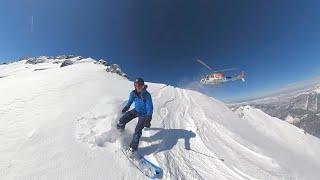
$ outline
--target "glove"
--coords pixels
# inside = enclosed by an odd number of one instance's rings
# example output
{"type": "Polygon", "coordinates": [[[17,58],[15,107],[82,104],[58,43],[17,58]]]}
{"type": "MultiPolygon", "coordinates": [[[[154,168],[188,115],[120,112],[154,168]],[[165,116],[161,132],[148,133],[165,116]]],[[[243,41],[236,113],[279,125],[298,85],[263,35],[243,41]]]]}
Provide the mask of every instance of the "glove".
{"type": "Polygon", "coordinates": [[[124,113],[128,111],[130,107],[126,106],[122,109],[122,111],[120,112],[124,113]]]}
{"type": "Polygon", "coordinates": [[[144,127],[149,128],[151,127],[151,123],[152,117],[151,115],[146,117],[144,127]]]}

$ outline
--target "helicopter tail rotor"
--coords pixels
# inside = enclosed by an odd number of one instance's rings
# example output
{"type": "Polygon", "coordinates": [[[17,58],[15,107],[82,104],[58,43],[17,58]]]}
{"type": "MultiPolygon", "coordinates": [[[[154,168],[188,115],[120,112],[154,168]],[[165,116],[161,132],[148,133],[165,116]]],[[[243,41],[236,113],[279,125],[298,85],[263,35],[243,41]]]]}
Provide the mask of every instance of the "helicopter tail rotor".
{"type": "Polygon", "coordinates": [[[243,71],[242,70],[240,76],[239,74],[239,79],[241,79],[244,83],[245,81],[245,72],[243,71]]]}

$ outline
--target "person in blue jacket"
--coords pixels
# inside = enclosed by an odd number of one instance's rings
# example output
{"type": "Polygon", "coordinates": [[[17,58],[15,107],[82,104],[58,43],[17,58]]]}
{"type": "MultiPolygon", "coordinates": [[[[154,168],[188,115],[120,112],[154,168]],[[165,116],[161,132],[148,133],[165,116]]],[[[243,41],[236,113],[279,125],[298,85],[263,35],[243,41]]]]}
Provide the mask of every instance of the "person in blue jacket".
{"type": "Polygon", "coordinates": [[[129,150],[132,152],[136,151],[138,148],[140,138],[142,134],[142,131],[144,127],[150,128],[151,124],[153,110],[153,106],[152,99],[150,93],[146,90],[148,86],[144,84],[144,80],[141,78],[137,78],[134,82],[134,86],[135,90],[131,91],[130,93],[128,102],[121,112],[125,114],[120,118],[120,119],[117,125],[117,129],[123,131],[127,123],[137,117],[138,117],[138,122],[135,128],[135,129],[132,140],[129,146],[129,150]],[[133,102],[135,103],[135,108],[129,111],[130,107],[133,102]]]}

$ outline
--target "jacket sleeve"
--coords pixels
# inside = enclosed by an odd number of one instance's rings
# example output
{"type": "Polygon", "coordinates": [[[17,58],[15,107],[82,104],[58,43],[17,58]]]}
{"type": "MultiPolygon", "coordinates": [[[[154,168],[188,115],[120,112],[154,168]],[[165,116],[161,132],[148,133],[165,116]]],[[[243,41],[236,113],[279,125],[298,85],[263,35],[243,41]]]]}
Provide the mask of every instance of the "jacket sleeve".
{"type": "Polygon", "coordinates": [[[127,103],[126,107],[130,107],[134,100],[134,94],[133,93],[135,92],[132,91],[129,96],[129,99],[127,103]]]}
{"type": "Polygon", "coordinates": [[[149,93],[146,99],[146,106],[147,116],[152,116],[153,112],[153,104],[152,99],[150,94],[149,93]]]}

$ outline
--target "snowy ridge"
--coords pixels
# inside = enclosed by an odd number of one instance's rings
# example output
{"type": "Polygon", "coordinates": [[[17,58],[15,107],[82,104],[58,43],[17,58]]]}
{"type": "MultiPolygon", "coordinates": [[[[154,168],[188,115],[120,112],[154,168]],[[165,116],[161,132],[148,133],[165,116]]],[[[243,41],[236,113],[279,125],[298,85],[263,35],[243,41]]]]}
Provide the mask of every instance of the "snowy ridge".
{"type": "MultiPolygon", "coordinates": [[[[56,65],[60,65],[60,67],[63,67],[79,63],[92,62],[96,64],[100,64],[106,66],[106,71],[109,72],[115,73],[119,75],[127,78],[127,74],[123,72],[119,66],[119,65],[115,64],[111,64],[111,63],[103,59],[97,60],[94,59],[89,57],[85,58],[81,56],[69,55],[62,55],[58,56],[45,56],[21,58],[16,62],[14,62],[9,64],[5,63],[0,65],[2,71],[0,75],[0,78],[7,77],[6,73],[10,73],[5,71],[8,70],[13,70],[14,72],[23,71],[24,68],[31,69],[33,69],[33,71],[38,71],[45,70],[51,68],[56,67],[56,65]],[[37,65],[38,68],[32,68],[32,66],[16,66],[16,68],[23,68],[21,69],[16,69],[11,66],[14,64],[24,64],[37,65]],[[12,65],[8,68],[4,68],[9,65],[12,65]]],[[[13,75],[12,72],[9,74],[13,75]]]]}
{"type": "MultiPolygon", "coordinates": [[[[121,115],[119,111],[125,104],[133,84],[125,78],[114,73],[106,72],[106,67],[92,61],[86,61],[61,68],[59,64],[44,62],[36,64],[27,64],[23,61],[0,66],[0,74],[7,76],[0,79],[0,142],[7,146],[0,146],[0,175],[1,179],[111,179],[147,179],[137,169],[130,164],[120,151],[119,147],[121,143],[129,142],[136,121],[131,122],[127,125],[125,133],[120,137],[119,132],[114,129],[115,123],[121,115]],[[48,68],[43,70],[33,71],[42,68],[48,68]]],[[[319,157],[320,149],[320,140],[304,133],[302,130],[251,107],[245,107],[234,112],[229,109],[224,103],[197,92],[160,84],[148,83],[148,90],[152,95],[154,103],[154,113],[152,123],[152,128],[144,130],[139,150],[145,157],[163,168],[163,179],[315,179],[319,178],[320,161],[319,157]]]]}
{"type": "Polygon", "coordinates": [[[288,94],[284,94],[277,96],[273,96],[269,97],[241,103],[230,105],[233,109],[237,109],[239,107],[247,105],[260,109],[271,116],[273,116],[286,121],[304,130],[308,133],[320,138],[320,101],[317,100],[320,98],[320,90],[318,83],[307,86],[301,91],[288,94]]]}

